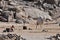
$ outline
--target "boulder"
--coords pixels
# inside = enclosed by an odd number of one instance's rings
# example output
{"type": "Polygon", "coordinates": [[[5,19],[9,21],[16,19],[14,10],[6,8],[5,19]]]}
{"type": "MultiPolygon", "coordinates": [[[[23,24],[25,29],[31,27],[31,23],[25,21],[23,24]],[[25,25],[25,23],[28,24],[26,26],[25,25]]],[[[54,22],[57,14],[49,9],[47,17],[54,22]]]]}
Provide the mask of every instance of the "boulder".
{"type": "Polygon", "coordinates": [[[42,2],[50,4],[55,4],[55,0],[45,0],[42,2]]]}
{"type": "Polygon", "coordinates": [[[59,0],[58,5],[60,8],[60,2],[59,0]]]}
{"type": "Polygon", "coordinates": [[[6,34],[0,34],[0,40],[20,40],[20,36],[16,34],[10,34],[4,35],[6,34]]]}
{"type": "Polygon", "coordinates": [[[35,18],[42,17],[43,18],[52,20],[52,19],[48,12],[45,12],[40,10],[36,8],[35,8],[27,7],[29,8],[24,8],[26,15],[26,16],[30,16],[31,18],[35,18]]]}
{"type": "Polygon", "coordinates": [[[7,22],[7,19],[1,16],[0,17],[0,21],[5,22],[7,22]]]}
{"type": "Polygon", "coordinates": [[[55,0],[55,3],[58,7],[60,3],[60,0],[55,0]]]}
{"type": "Polygon", "coordinates": [[[23,20],[22,19],[18,19],[14,22],[21,24],[23,23],[23,20]]]}
{"type": "Polygon", "coordinates": [[[36,8],[28,7],[22,9],[24,9],[24,11],[21,9],[19,13],[16,13],[16,20],[17,18],[16,22],[19,23],[29,23],[34,22],[33,19],[37,19],[37,18],[41,17],[41,18],[46,20],[47,19],[52,20],[52,19],[48,12],[45,12],[40,10],[36,8]],[[29,17],[30,15],[30,19],[29,17]],[[24,20],[21,20],[22,19],[24,20]]]}
{"type": "Polygon", "coordinates": [[[44,2],[43,6],[46,11],[46,9],[53,10],[54,6],[53,8],[53,5],[45,3],[44,2]]]}

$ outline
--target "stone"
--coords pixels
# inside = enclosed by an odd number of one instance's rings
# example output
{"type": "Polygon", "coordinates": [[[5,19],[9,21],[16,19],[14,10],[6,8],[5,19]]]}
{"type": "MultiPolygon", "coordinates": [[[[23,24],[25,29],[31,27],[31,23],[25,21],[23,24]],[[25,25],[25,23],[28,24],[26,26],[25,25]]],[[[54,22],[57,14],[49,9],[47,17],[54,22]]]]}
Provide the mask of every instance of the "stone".
{"type": "Polygon", "coordinates": [[[5,22],[7,21],[7,19],[1,16],[0,17],[0,21],[5,22]]]}
{"type": "MultiPolygon", "coordinates": [[[[51,16],[49,14],[48,12],[45,12],[38,9],[37,8],[33,8],[33,7],[22,8],[19,13],[16,13],[16,19],[24,19],[26,21],[27,20],[29,23],[28,16],[30,16],[33,20],[34,18],[38,18],[39,17],[47,19],[52,20],[51,16]],[[24,9],[22,10],[22,9],[24,9]],[[37,13],[37,12],[39,12],[37,13]],[[24,10],[24,11],[23,10],[24,10]],[[27,19],[26,18],[27,18],[27,19]]],[[[19,21],[17,20],[19,22],[19,21]]],[[[30,21],[31,22],[31,21],[30,21]]]]}
{"type": "Polygon", "coordinates": [[[50,17],[48,12],[45,12],[35,8],[30,8],[32,7],[28,8],[30,7],[26,8],[24,8],[25,12],[26,12],[26,16],[31,16],[31,18],[36,18],[41,17],[46,19],[51,19],[52,21],[51,15],[50,17]],[[38,13],[37,14],[37,12],[38,12],[38,13]],[[49,18],[47,18],[47,17],[48,17],[49,18]]]}
{"type": "Polygon", "coordinates": [[[46,9],[54,10],[52,9],[54,8],[53,5],[45,3],[44,2],[43,7],[46,9]]]}
{"type": "MultiPolygon", "coordinates": [[[[52,20],[52,16],[53,16],[53,14],[56,15],[56,14],[53,13],[51,15],[48,12],[45,12],[47,9],[48,11],[51,10],[51,11],[56,9],[57,10],[57,7],[59,7],[60,4],[60,0],[2,0],[2,1],[0,1],[1,6],[0,6],[0,10],[2,15],[1,16],[4,18],[10,21],[11,22],[14,20],[15,23],[15,20],[14,19],[16,19],[17,21],[20,21],[20,24],[21,22],[24,22],[24,21],[28,23],[31,22],[33,20],[34,21],[34,19],[37,19],[38,17],[42,17],[42,18],[49,19],[49,20],[52,20]],[[30,16],[31,17],[31,20],[29,20],[28,16],[30,16]],[[21,19],[23,19],[23,21],[21,19]],[[14,17],[16,17],[14,18],[14,17]],[[38,13],[37,12],[38,12],[38,13]],[[11,15],[11,16],[10,16],[11,15]],[[52,16],[51,16],[52,15],[52,16]]],[[[59,15],[57,15],[58,17],[59,15]]],[[[57,12],[58,12],[58,11],[57,12]]],[[[56,12],[55,13],[56,13],[56,12]]]]}
{"type": "Polygon", "coordinates": [[[17,19],[16,22],[17,23],[22,24],[23,22],[23,20],[21,20],[17,19]]]}
{"type": "Polygon", "coordinates": [[[7,35],[3,34],[0,34],[0,40],[20,40],[20,36],[16,34],[5,34],[7,35]]]}
{"type": "Polygon", "coordinates": [[[50,4],[55,4],[55,0],[45,0],[42,2],[50,4]]]}

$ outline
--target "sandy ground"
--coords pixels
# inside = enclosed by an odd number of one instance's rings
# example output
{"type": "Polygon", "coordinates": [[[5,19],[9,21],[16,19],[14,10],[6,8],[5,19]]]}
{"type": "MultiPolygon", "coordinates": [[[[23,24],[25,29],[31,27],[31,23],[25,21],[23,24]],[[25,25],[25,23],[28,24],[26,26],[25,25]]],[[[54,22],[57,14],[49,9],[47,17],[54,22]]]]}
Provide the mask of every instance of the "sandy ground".
{"type": "Polygon", "coordinates": [[[57,35],[55,34],[60,33],[60,27],[56,24],[44,25],[44,28],[50,31],[46,32],[41,32],[41,30],[34,30],[36,29],[32,30],[20,30],[20,26],[24,25],[23,24],[19,24],[9,23],[1,23],[0,21],[0,26],[1,24],[0,29],[0,34],[9,34],[7,32],[5,33],[2,32],[5,28],[10,27],[12,25],[16,26],[15,27],[14,32],[10,32],[11,34],[15,34],[20,35],[27,40],[51,40],[46,38],[49,38],[50,36],[57,35]]]}
{"type": "Polygon", "coordinates": [[[22,37],[25,38],[27,39],[25,40],[51,40],[46,38],[48,38],[53,35],[46,33],[25,33],[27,34],[22,34],[22,37]]]}
{"type": "MultiPolygon", "coordinates": [[[[12,34],[22,35],[20,36],[27,40],[49,40],[51,39],[46,39],[52,36],[58,34],[56,32],[52,33],[54,32],[42,32],[36,33],[29,31],[23,30],[25,31],[21,31],[9,32],[12,34]]],[[[0,33],[1,34],[5,34],[5,35],[9,33],[0,33]]]]}
{"type": "MultiPolygon", "coordinates": [[[[25,31],[15,32],[10,32],[11,34],[15,34],[22,35],[20,36],[27,40],[51,40],[46,38],[48,38],[52,36],[58,34],[55,32],[56,33],[46,32],[34,33],[35,32],[30,33],[30,31],[26,32],[26,29],[25,31]]],[[[7,33],[0,33],[3,34],[9,34],[7,33]]]]}

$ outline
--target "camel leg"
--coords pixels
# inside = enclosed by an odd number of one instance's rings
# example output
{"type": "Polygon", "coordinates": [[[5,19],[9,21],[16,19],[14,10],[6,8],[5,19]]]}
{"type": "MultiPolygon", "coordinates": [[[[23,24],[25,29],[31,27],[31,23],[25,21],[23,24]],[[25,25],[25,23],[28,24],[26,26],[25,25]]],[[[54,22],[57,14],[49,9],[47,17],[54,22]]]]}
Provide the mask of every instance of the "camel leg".
{"type": "Polygon", "coordinates": [[[42,32],[42,25],[40,25],[40,29],[42,32]]]}
{"type": "Polygon", "coordinates": [[[43,31],[44,30],[43,25],[40,25],[40,30],[43,31]]]}
{"type": "Polygon", "coordinates": [[[38,26],[39,25],[36,25],[36,30],[38,26]]]}

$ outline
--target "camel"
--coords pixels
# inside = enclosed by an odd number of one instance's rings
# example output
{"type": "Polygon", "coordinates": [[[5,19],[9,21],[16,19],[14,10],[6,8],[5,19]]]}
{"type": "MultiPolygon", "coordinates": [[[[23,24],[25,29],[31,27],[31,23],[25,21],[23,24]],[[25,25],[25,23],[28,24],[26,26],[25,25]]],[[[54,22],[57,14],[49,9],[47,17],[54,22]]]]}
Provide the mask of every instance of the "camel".
{"type": "Polygon", "coordinates": [[[40,16],[37,20],[36,25],[36,30],[38,26],[39,25],[42,30],[42,26],[44,22],[44,18],[43,20],[40,16]]]}

